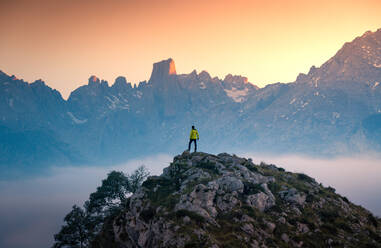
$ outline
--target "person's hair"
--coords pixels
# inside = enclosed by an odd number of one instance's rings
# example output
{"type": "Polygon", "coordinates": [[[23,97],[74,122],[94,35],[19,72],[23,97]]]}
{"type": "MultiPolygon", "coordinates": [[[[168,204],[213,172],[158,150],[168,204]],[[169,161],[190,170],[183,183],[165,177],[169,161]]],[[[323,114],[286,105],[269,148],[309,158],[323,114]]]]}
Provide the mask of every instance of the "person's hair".
{"type": "Polygon", "coordinates": [[[195,129],[194,125],[193,127],[192,125],[192,129],[195,129]]]}

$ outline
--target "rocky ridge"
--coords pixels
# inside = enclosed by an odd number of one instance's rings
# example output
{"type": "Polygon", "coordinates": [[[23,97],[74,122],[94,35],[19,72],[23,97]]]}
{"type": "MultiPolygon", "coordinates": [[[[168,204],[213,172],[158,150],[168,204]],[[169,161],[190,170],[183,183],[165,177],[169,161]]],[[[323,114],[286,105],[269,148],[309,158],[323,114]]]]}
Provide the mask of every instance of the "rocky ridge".
{"type": "Polygon", "coordinates": [[[170,166],[164,169],[162,175],[149,177],[138,191],[127,199],[126,206],[116,217],[109,218],[104,224],[103,229],[92,243],[92,247],[263,247],[381,247],[381,220],[374,216],[367,210],[348,201],[348,199],[335,193],[333,188],[326,188],[305,174],[291,173],[275,166],[263,163],[256,165],[251,160],[224,153],[216,155],[204,153],[193,153],[185,152],[181,155],[176,156],[170,166]]]}

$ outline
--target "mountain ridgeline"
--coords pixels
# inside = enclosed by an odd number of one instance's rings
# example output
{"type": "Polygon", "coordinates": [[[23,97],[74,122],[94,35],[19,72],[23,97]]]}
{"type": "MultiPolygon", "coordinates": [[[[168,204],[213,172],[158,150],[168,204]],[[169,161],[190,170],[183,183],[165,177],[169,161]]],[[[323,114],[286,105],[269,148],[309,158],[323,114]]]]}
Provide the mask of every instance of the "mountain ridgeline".
{"type": "Polygon", "coordinates": [[[205,70],[198,74],[195,70],[189,74],[177,74],[174,61],[169,59],[154,64],[150,79],[133,86],[123,77],[118,77],[112,86],[92,75],[87,85],[82,86],[73,91],[67,100],[40,80],[30,84],[0,72],[0,165],[29,165],[89,163],[116,163],[132,157],[156,153],[176,153],[184,148],[190,127],[193,123],[200,132],[201,138],[200,148],[214,153],[222,150],[239,151],[252,151],[276,153],[342,154],[372,150],[381,152],[381,28],[375,32],[368,32],[343,46],[336,54],[319,68],[312,67],[307,74],[300,74],[295,82],[270,84],[261,89],[241,76],[227,75],[223,80],[210,76],[205,70]]]}

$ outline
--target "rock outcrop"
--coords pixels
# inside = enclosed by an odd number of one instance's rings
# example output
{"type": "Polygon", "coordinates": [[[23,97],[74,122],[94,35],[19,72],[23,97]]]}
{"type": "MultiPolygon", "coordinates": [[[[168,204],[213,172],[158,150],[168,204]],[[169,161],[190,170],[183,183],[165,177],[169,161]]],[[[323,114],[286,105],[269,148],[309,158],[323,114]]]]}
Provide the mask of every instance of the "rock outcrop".
{"type": "Polygon", "coordinates": [[[175,63],[173,59],[169,58],[169,59],[158,62],[153,64],[153,68],[151,76],[150,81],[160,81],[165,80],[167,79],[169,75],[176,75],[176,72],[175,63]]]}
{"type": "Polygon", "coordinates": [[[162,175],[150,177],[145,181],[140,189],[127,200],[126,208],[105,223],[102,230],[93,242],[92,247],[255,247],[381,247],[381,221],[364,208],[354,205],[345,198],[335,193],[334,189],[324,187],[306,175],[287,172],[281,168],[263,163],[255,165],[251,160],[224,153],[217,155],[184,152],[182,155],[176,156],[170,166],[165,168],[162,175]]]}

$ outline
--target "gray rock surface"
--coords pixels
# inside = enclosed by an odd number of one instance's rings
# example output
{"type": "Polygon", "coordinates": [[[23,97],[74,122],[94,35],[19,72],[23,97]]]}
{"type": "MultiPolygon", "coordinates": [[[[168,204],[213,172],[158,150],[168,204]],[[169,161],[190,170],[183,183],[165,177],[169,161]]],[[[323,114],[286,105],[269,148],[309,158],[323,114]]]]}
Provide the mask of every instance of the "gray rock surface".
{"type": "Polygon", "coordinates": [[[267,210],[268,209],[275,205],[275,198],[271,197],[266,194],[262,192],[260,192],[258,193],[253,195],[249,195],[247,198],[246,203],[250,206],[257,208],[261,211],[267,210]]]}
{"type": "Polygon", "coordinates": [[[284,191],[279,192],[280,197],[288,202],[295,203],[300,204],[298,205],[303,205],[306,199],[306,196],[302,193],[298,192],[295,188],[291,188],[291,189],[284,191]]]}
{"type": "Polygon", "coordinates": [[[312,244],[317,247],[325,247],[329,244],[336,244],[341,247],[360,247],[365,244],[371,247],[380,247],[381,231],[381,221],[366,210],[349,202],[329,188],[325,188],[309,177],[291,173],[268,164],[254,165],[251,160],[225,154],[214,155],[203,153],[193,153],[185,152],[181,155],[176,156],[170,166],[164,169],[161,176],[149,177],[138,191],[128,199],[127,207],[109,219],[91,245],[96,248],[117,247],[225,247],[231,245],[242,247],[308,247],[312,244]],[[309,194],[308,200],[305,193],[309,194]]]}

